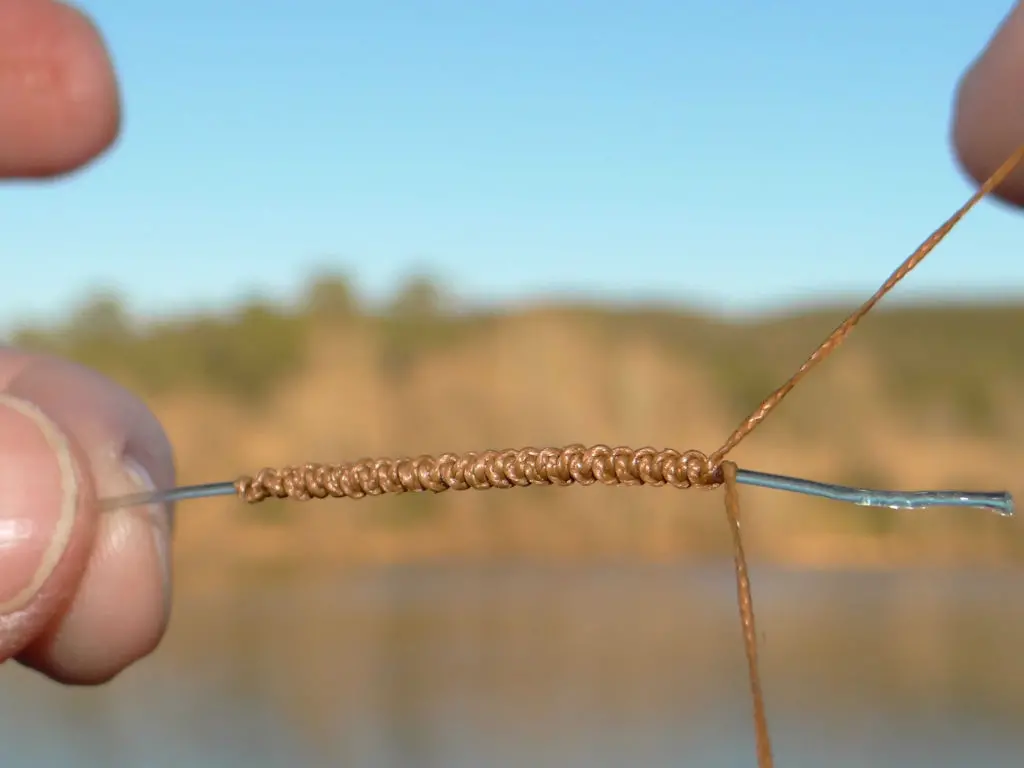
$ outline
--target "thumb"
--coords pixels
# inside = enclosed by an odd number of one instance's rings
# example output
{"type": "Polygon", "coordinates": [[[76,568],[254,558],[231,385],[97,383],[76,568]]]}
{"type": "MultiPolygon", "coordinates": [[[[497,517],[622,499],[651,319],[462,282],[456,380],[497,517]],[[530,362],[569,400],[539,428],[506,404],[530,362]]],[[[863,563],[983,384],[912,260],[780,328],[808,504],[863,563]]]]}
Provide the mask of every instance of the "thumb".
{"type": "Polygon", "coordinates": [[[168,619],[170,510],[162,506],[99,513],[97,499],[174,483],[170,447],[154,416],[135,397],[96,373],[63,361],[0,349],[0,661],[14,657],[61,682],[103,683],[157,646],[168,619]]]}
{"type": "Polygon", "coordinates": [[[95,515],[89,514],[94,494],[88,474],[83,472],[84,458],[61,428],[33,402],[0,393],[0,618],[0,660],[21,651],[47,623],[67,606],[84,570],[95,525],[95,515]]]}

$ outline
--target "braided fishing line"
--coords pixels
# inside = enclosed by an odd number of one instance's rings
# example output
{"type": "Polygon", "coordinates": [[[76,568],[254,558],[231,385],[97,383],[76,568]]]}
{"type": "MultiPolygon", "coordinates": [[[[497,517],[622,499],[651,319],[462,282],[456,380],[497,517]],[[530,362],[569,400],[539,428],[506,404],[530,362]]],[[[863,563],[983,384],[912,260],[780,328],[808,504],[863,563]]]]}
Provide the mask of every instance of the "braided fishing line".
{"type": "MultiPolygon", "coordinates": [[[[271,497],[303,501],[321,498],[357,498],[388,493],[378,474],[370,487],[362,486],[354,493],[346,493],[344,488],[356,485],[348,479],[382,471],[388,478],[403,474],[396,467],[406,462],[413,473],[426,462],[422,459],[379,459],[348,465],[330,465],[310,464],[278,470],[264,469],[254,478],[245,477],[238,481],[191,485],[106,499],[101,504],[104,510],[158,503],[170,503],[211,497],[236,495],[251,503],[271,497]]],[[[735,481],[740,484],[812,496],[859,506],[909,510],[939,507],[963,507],[993,511],[1002,516],[1014,515],[1013,496],[1007,492],[941,491],[898,491],[869,489],[817,482],[788,476],[738,469],[735,481]]],[[[438,488],[426,487],[417,482],[414,486],[391,491],[395,493],[509,487],[513,485],[504,483],[484,486],[455,485],[438,488]]],[[[570,477],[559,480],[525,484],[564,485],[577,484],[588,485],[589,481],[577,481],[570,477]]],[[[668,482],[609,482],[605,479],[603,484],[643,485],[666,485],[668,482]]],[[[598,449],[626,453],[630,448],[606,449],[602,446],[594,446],[598,449]]],[[[528,453],[534,453],[533,449],[523,449],[528,453]]],[[[716,484],[706,489],[720,487],[716,484]]]]}

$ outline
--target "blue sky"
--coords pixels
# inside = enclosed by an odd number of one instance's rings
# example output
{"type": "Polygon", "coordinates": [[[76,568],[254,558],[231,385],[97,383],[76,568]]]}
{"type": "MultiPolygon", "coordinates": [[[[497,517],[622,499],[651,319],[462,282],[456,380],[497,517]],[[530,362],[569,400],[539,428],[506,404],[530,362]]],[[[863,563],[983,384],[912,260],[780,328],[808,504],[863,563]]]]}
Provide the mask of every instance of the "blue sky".
{"type": "MultiPolygon", "coordinates": [[[[410,271],[432,273],[463,303],[513,302],[562,293],[594,299],[671,301],[733,314],[870,291],[972,191],[953,163],[948,141],[949,112],[956,80],[1011,6],[1006,0],[862,2],[699,0],[522,0],[386,2],[327,0],[189,0],[167,3],[84,0],[109,41],[123,83],[126,132],[106,160],[61,183],[0,186],[0,258],[6,269],[0,326],[60,314],[96,288],[118,289],[141,314],[160,314],[229,305],[255,292],[289,299],[317,266],[339,268],[371,299],[385,298],[410,271]]],[[[1024,292],[1024,218],[990,202],[966,220],[899,292],[900,297],[1015,294],[1024,292]]]]}

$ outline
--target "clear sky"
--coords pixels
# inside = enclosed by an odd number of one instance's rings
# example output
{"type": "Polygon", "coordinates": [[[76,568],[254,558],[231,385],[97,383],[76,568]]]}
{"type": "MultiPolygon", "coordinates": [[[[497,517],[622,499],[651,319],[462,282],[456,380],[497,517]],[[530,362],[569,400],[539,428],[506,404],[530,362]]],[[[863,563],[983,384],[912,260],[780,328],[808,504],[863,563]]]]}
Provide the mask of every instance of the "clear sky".
{"type": "MultiPolygon", "coordinates": [[[[62,183],[0,187],[0,258],[5,268],[0,325],[65,311],[92,288],[117,288],[143,314],[224,306],[253,293],[292,297],[315,267],[332,266],[348,273],[365,297],[385,298],[409,272],[429,272],[465,302],[517,301],[545,294],[679,302],[726,312],[770,309],[815,297],[868,293],[972,191],[953,163],[947,135],[955,81],[1010,8],[1009,0],[861,0],[857,2],[810,0],[485,0],[179,0],[171,2],[83,1],[106,34],[121,75],[125,104],[124,138],[104,161],[62,183]]],[[[990,202],[965,221],[898,294],[902,297],[1024,293],[1024,218],[990,202]]]]}

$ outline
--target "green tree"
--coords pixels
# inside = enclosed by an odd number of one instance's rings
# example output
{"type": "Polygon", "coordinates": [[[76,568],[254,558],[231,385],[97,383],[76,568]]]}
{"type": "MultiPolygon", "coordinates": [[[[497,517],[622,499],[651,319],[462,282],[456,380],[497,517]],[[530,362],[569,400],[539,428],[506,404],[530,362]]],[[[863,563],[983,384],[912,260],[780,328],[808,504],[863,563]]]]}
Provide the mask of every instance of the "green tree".
{"type": "Polygon", "coordinates": [[[382,366],[385,374],[394,377],[402,377],[409,369],[418,354],[422,353],[425,347],[437,341],[440,329],[443,324],[441,292],[433,280],[422,274],[411,277],[396,293],[382,322],[382,366]]]}
{"type": "Polygon", "coordinates": [[[317,319],[332,321],[347,320],[358,313],[358,303],[347,276],[331,272],[323,272],[315,277],[309,284],[305,294],[305,305],[312,316],[317,319]]]}
{"type": "Polygon", "coordinates": [[[412,277],[402,286],[393,299],[390,309],[390,313],[395,319],[404,320],[419,320],[436,317],[443,309],[442,292],[435,282],[427,276],[420,274],[412,277]]]}
{"type": "Polygon", "coordinates": [[[67,332],[70,337],[79,340],[114,342],[126,340],[133,335],[132,323],[121,299],[115,292],[103,291],[94,295],[79,307],[72,315],[68,324],[67,332]]]}

